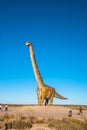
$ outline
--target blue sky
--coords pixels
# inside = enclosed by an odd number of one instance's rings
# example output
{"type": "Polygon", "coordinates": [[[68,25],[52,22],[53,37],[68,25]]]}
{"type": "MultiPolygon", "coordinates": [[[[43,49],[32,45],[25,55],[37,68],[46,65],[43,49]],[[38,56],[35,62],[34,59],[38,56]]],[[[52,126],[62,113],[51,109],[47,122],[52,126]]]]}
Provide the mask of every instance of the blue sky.
{"type": "Polygon", "coordinates": [[[36,92],[37,84],[34,75],[32,67],[28,49],[25,45],[26,41],[29,40],[33,43],[33,46],[37,63],[41,74],[45,83],[55,88],[57,92],[66,97],[70,99],[65,101],[57,99],[54,99],[54,104],[78,104],[87,105],[87,1],[85,0],[26,0],[0,0],[0,103],[31,104],[37,104],[37,97],[36,92]]]}

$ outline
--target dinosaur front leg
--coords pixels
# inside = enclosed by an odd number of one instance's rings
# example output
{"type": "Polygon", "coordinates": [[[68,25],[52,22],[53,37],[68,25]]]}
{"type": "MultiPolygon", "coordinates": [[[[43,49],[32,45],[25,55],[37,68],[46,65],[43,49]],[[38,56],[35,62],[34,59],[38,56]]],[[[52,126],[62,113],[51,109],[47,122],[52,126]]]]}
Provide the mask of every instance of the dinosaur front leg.
{"type": "Polygon", "coordinates": [[[42,105],[42,98],[40,97],[38,97],[38,105],[42,105]]]}
{"type": "Polygon", "coordinates": [[[44,99],[38,98],[38,105],[43,105],[44,99]]]}
{"type": "Polygon", "coordinates": [[[40,105],[40,99],[38,95],[38,105],[40,105]]]}
{"type": "Polygon", "coordinates": [[[43,92],[40,100],[40,105],[43,105],[45,98],[45,94],[44,96],[43,92]]]}
{"type": "Polygon", "coordinates": [[[38,105],[41,105],[42,95],[41,89],[37,88],[37,93],[38,101],[38,105]]]}
{"type": "Polygon", "coordinates": [[[40,105],[43,105],[45,97],[44,99],[44,97],[43,95],[40,101],[40,105]]]}

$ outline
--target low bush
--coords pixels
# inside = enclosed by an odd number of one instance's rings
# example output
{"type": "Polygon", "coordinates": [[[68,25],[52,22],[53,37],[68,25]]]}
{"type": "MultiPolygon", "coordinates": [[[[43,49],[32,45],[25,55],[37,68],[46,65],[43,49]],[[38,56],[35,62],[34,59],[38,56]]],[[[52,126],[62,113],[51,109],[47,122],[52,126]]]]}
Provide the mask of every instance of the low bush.
{"type": "Polygon", "coordinates": [[[58,130],[87,130],[87,122],[83,122],[75,119],[69,119],[71,118],[67,119],[69,118],[65,118],[61,120],[57,119],[53,119],[49,121],[48,126],[56,129],[56,130],[60,129],[58,130]]]}

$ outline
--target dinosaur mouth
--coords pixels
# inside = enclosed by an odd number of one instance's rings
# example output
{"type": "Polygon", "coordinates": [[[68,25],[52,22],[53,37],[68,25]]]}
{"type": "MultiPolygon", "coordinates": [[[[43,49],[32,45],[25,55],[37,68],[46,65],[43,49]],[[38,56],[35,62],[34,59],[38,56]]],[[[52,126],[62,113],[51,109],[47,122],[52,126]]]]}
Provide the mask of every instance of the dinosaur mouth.
{"type": "Polygon", "coordinates": [[[26,47],[28,44],[29,43],[26,43],[26,47]]]}
{"type": "Polygon", "coordinates": [[[27,41],[26,44],[28,46],[32,45],[31,44],[31,42],[27,41]]]}

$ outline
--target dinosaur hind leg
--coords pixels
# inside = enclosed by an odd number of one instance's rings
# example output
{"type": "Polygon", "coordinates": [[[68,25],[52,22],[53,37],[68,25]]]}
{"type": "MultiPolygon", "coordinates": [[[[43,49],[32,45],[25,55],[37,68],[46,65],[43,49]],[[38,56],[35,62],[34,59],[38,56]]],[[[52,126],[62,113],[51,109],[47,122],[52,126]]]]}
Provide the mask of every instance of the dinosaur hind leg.
{"type": "Polygon", "coordinates": [[[53,103],[53,95],[50,99],[50,105],[54,104],[53,103]]]}
{"type": "Polygon", "coordinates": [[[55,92],[54,90],[50,98],[50,105],[54,104],[53,103],[53,100],[55,92]]]}

